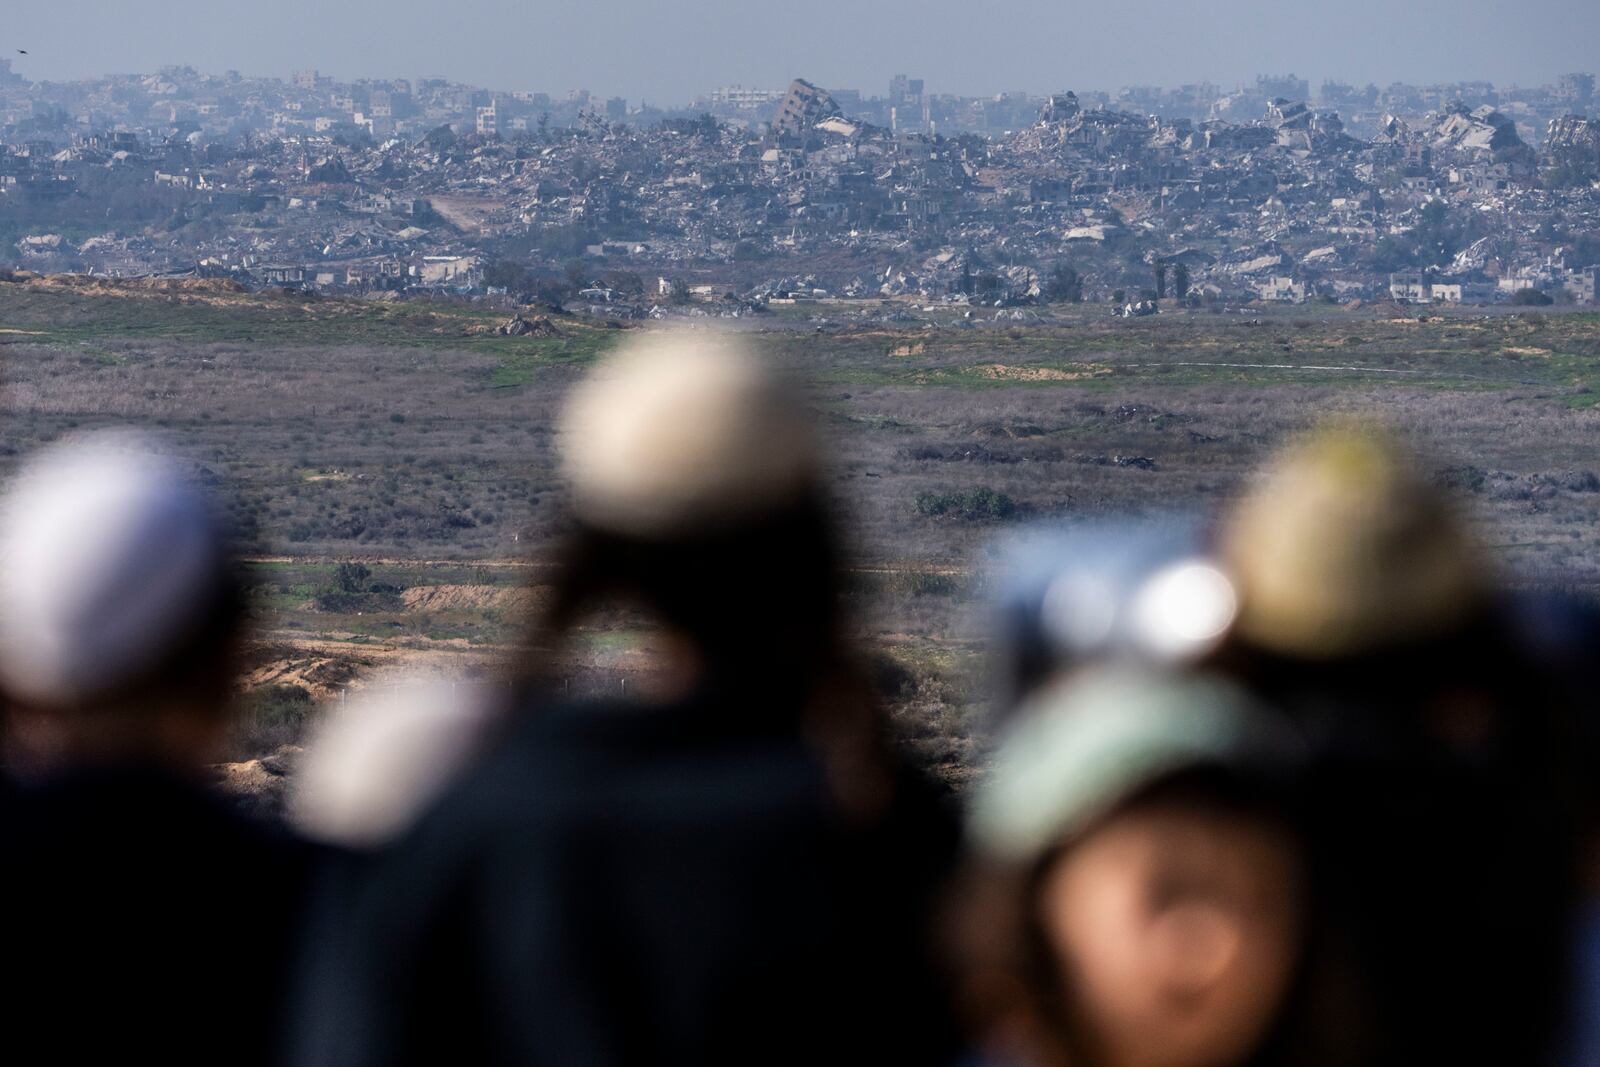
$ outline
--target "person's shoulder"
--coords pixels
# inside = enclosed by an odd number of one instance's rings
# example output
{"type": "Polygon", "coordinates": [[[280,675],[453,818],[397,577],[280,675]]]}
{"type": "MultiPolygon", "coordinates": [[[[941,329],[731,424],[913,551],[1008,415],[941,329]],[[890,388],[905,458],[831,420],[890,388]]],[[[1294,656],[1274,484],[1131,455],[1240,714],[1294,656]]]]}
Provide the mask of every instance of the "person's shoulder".
{"type": "Polygon", "coordinates": [[[618,701],[531,701],[511,711],[475,768],[462,778],[468,792],[488,793],[503,801],[505,791],[547,801],[562,792],[595,785],[595,779],[631,749],[646,742],[652,724],[637,709],[618,701]]]}
{"type": "Polygon", "coordinates": [[[271,824],[248,814],[198,776],[147,764],[118,764],[62,769],[17,789],[12,810],[26,823],[52,834],[120,836],[135,828],[148,846],[168,839],[213,838],[236,843],[240,848],[294,848],[292,839],[271,824]]]}
{"type": "Polygon", "coordinates": [[[104,869],[119,869],[119,892],[109,914],[147,911],[145,919],[228,922],[245,915],[262,930],[282,930],[305,897],[315,862],[311,847],[281,826],[250,816],[196,778],[151,767],[125,766],[75,769],[18,789],[5,845],[12,865],[14,891],[33,895],[48,909],[79,894],[104,869]]]}
{"type": "Polygon", "coordinates": [[[603,758],[605,748],[576,704],[545,707],[519,707],[507,713],[475,760],[461,771],[397,838],[345,860],[337,869],[343,884],[353,886],[356,902],[401,925],[438,911],[460,906],[468,886],[503,877],[509,869],[521,870],[530,857],[554,869],[569,853],[587,813],[609,786],[603,758]]]}
{"type": "Polygon", "coordinates": [[[513,713],[478,764],[462,776],[429,814],[423,833],[437,836],[439,847],[461,848],[483,836],[557,834],[575,827],[620,820],[638,824],[666,822],[695,813],[709,817],[736,808],[815,807],[826,790],[820,762],[798,737],[760,728],[756,709],[728,709],[702,700],[653,707],[614,699],[529,704],[513,713]]]}
{"type": "Polygon", "coordinates": [[[576,704],[522,706],[510,710],[486,742],[480,755],[459,773],[401,841],[405,848],[461,852],[479,837],[509,824],[548,823],[559,819],[585,791],[598,786],[607,750],[603,710],[576,704]]]}
{"type": "Polygon", "coordinates": [[[735,761],[749,755],[798,750],[803,747],[797,734],[766,725],[761,708],[738,706],[712,695],[699,695],[657,705],[617,698],[531,702],[513,715],[496,755],[520,767],[549,764],[572,769],[574,774],[595,772],[606,768],[669,767],[682,762],[701,763],[723,757],[735,761]]]}

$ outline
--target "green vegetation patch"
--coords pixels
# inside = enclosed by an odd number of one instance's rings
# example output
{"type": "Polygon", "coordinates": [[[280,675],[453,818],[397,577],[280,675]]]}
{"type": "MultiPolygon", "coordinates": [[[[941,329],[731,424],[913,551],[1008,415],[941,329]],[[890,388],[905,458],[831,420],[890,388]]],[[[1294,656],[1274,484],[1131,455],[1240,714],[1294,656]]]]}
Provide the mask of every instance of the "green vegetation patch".
{"type": "Polygon", "coordinates": [[[513,349],[501,352],[502,358],[492,375],[490,384],[493,389],[516,389],[532,384],[543,370],[553,367],[585,366],[593,362],[616,343],[616,334],[597,331],[586,331],[571,337],[555,339],[541,338],[507,338],[503,340],[519,342],[513,349]]]}
{"type": "Polygon", "coordinates": [[[512,314],[506,310],[442,303],[384,302],[288,295],[173,291],[103,290],[87,287],[0,283],[0,322],[9,328],[30,330],[29,342],[79,345],[104,338],[161,339],[200,343],[239,342],[281,347],[372,346],[475,350],[515,359],[554,348],[557,358],[570,351],[595,351],[612,332],[562,320],[560,338],[505,336],[494,331],[512,314]]]}
{"type": "Polygon", "coordinates": [[[1007,494],[985,486],[970,489],[940,492],[924,491],[916,494],[914,506],[917,514],[926,517],[956,519],[969,522],[1002,522],[1016,517],[1020,511],[1017,503],[1007,494]]]}

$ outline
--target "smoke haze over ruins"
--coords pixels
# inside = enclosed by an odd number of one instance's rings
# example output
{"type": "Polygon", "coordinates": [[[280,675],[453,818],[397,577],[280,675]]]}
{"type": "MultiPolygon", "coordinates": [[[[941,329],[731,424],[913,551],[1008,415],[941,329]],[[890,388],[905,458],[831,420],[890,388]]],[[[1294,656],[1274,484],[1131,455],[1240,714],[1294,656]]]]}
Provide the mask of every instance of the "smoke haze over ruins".
{"type": "Polygon", "coordinates": [[[34,80],[66,80],[185,64],[209,71],[281,76],[315,67],[340,78],[436,75],[496,88],[558,91],[581,86],[663,105],[683,102],[719,84],[780,86],[797,74],[829,87],[877,89],[893,71],[910,70],[927,78],[929,91],[969,94],[1205,81],[1232,87],[1263,71],[1294,72],[1315,84],[1326,77],[1359,84],[1469,80],[1538,84],[1571,69],[1588,69],[1600,34],[1600,5],[1591,0],[1531,0],[1512,6],[1485,0],[1315,3],[1304,0],[1245,0],[1213,4],[1146,2],[1100,5],[1021,0],[1000,11],[950,0],[862,4],[825,0],[781,7],[713,0],[692,11],[638,0],[582,5],[531,5],[502,0],[461,0],[449,5],[403,0],[327,3],[287,0],[268,6],[236,0],[173,0],[136,4],[115,0],[89,0],[75,5],[24,4],[6,13],[0,44],[20,73],[34,80]]]}

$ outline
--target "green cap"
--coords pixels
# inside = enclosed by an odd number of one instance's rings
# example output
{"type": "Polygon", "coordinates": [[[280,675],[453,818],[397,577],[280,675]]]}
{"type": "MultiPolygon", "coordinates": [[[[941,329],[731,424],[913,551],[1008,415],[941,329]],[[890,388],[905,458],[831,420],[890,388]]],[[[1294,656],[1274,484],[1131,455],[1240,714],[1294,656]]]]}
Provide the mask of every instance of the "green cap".
{"type": "Polygon", "coordinates": [[[975,798],[969,823],[976,846],[996,859],[1023,862],[1080,833],[1142,789],[1185,769],[1215,765],[1236,767],[1290,755],[1294,748],[1285,728],[1256,707],[1242,690],[1218,678],[1191,674],[1120,670],[1078,676],[1041,693],[1026,705],[1001,739],[996,757],[975,798]]]}

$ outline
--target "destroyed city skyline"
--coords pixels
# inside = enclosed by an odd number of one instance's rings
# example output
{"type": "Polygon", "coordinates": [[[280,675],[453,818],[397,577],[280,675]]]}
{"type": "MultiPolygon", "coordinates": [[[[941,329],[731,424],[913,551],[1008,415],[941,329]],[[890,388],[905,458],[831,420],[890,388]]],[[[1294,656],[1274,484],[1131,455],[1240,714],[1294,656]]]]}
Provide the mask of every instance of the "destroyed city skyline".
{"type": "Polygon", "coordinates": [[[563,92],[576,88],[672,108],[720,85],[781,88],[796,72],[829,87],[867,90],[900,69],[925,72],[930,91],[969,95],[1208,83],[1235,89],[1263,69],[1292,70],[1312,81],[1395,82],[1491,81],[1499,85],[1541,84],[1592,65],[1593,42],[1600,38],[1600,6],[1586,0],[1531,0],[1511,10],[1493,3],[1424,0],[1401,6],[1358,0],[1334,6],[1301,1],[1240,0],[1220,8],[1161,2],[1103,8],[1021,0],[998,17],[946,2],[860,4],[815,0],[775,32],[772,13],[758,6],[715,2],[688,14],[631,0],[605,7],[530,11],[507,0],[463,0],[448,13],[406,0],[329,5],[293,0],[274,5],[270,19],[237,0],[175,0],[139,5],[89,0],[67,16],[59,8],[33,4],[7,14],[0,46],[22,75],[37,81],[70,81],[179,65],[269,78],[312,67],[341,80],[434,77],[507,91],[563,92]]]}
{"type": "MultiPolygon", "coordinates": [[[[1207,84],[968,97],[932,92],[926,78],[897,73],[872,94],[795,78],[785,90],[721,87],[671,111],[587,93],[504,92],[437,79],[344,82],[311,68],[285,80],[202,73],[188,66],[70,83],[32,82],[0,58],[0,266],[47,273],[226,278],[242,286],[348,293],[454,293],[477,299],[534,301],[608,321],[686,311],[735,317],[782,301],[903,299],[1016,310],[1041,303],[1107,301],[1136,314],[1166,295],[1194,301],[1485,303],[1526,300],[1594,304],[1600,255],[1600,127],[1594,74],[1574,71],[1535,88],[1472,83],[1361,85],[1268,73],[1235,90],[1207,84]]],[[[885,313],[862,302],[853,314],[885,313]]]]}

